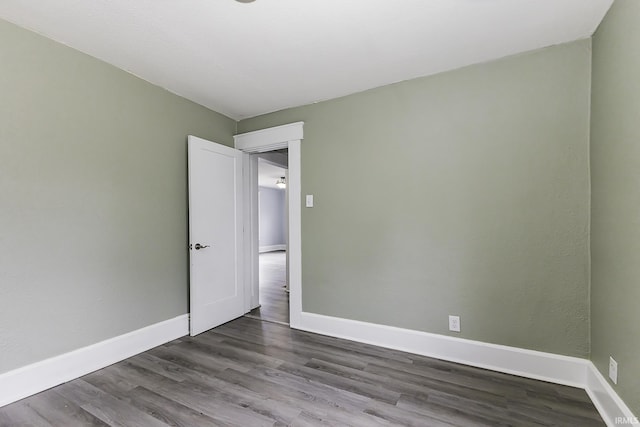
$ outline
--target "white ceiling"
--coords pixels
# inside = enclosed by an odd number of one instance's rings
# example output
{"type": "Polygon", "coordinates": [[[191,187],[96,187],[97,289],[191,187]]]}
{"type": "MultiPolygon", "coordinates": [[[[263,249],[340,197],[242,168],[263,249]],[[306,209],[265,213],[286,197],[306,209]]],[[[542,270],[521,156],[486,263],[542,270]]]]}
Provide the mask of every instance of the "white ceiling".
{"type": "Polygon", "coordinates": [[[274,165],[261,159],[258,159],[258,185],[262,187],[275,188],[279,188],[276,186],[276,182],[280,177],[285,176],[285,169],[274,165]]]}
{"type": "Polygon", "coordinates": [[[246,4],[228,0],[0,0],[0,17],[49,37],[117,66],[153,83],[235,119],[239,119],[337,97],[396,82],[490,60],[521,52],[591,36],[614,0],[259,0],[246,4]]]}

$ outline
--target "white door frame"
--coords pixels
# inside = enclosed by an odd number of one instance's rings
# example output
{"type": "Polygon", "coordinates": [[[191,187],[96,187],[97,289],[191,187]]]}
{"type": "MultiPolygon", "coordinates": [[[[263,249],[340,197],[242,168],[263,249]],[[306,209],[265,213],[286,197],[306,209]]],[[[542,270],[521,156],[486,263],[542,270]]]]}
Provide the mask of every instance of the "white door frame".
{"type": "Polygon", "coordinates": [[[252,206],[257,206],[257,185],[252,185],[257,179],[257,158],[249,154],[271,151],[281,149],[288,148],[288,196],[289,235],[288,246],[289,270],[289,289],[290,327],[299,329],[302,310],[301,269],[301,144],[303,138],[303,121],[289,124],[241,134],[234,136],[235,148],[244,152],[244,192],[245,196],[244,213],[245,247],[245,306],[247,312],[258,306],[257,295],[257,256],[258,250],[257,233],[257,225],[251,214],[252,206]]]}

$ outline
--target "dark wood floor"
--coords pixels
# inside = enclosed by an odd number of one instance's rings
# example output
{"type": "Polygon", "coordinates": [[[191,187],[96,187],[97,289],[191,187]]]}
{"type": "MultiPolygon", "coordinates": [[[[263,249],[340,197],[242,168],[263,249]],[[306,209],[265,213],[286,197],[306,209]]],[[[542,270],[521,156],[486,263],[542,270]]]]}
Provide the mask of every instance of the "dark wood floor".
{"type": "Polygon", "coordinates": [[[0,426],[264,426],[285,425],[308,426],[325,425],[371,426],[390,425],[423,426],[494,426],[499,425],[530,426],[600,426],[604,424],[583,390],[526,379],[357,343],[292,330],[279,324],[244,317],[193,338],[182,338],[73,381],[0,409],[0,426]]]}
{"type": "Polygon", "coordinates": [[[285,291],[286,279],[286,253],[283,251],[274,251],[260,254],[259,265],[259,299],[261,306],[251,311],[247,316],[264,320],[289,324],[289,294],[285,291]]]}

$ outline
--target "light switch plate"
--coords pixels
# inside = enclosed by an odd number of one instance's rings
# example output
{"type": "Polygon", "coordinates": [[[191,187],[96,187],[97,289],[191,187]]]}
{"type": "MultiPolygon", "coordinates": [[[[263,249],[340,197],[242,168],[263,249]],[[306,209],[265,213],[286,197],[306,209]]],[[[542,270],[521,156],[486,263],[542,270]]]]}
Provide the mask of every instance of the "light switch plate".
{"type": "Polygon", "coordinates": [[[306,195],[306,207],[309,208],[313,207],[314,205],[314,196],[312,195],[306,195]]]}

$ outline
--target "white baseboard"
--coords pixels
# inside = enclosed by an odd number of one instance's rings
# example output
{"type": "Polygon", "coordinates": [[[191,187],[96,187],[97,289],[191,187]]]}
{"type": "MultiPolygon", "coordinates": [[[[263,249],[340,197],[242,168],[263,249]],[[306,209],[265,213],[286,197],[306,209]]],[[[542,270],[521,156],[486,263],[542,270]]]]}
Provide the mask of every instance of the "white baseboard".
{"type": "Polygon", "coordinates": [[[585,389],[602,417],[609,427],[623,424],[623,422],[616,423],[620,418],[633,421],[637,419],[613,389],[597,370],[590,360],[488,343],[412,330],[303,312],[299,316],[299,322],[294,325],[296,329],[379,346],[505,373],[585,389]]]}
{"type": "Polygon", "coordinates": [[[67,353],[10,371],[0,375],[0,407],[77,378],[188,334],[189,328],[189,315],[182,315],[175,318],[164,321],[67,353]]]}
{"type": "Polygon", "coordinates": [[[276,251],[284,251],[288,248],[286,248],[286,244],[282,244],[280,245],[260,246],[259,249],[259,253],[271,252],[276,251]]]}
{"type": "Polygon", "coordinates": [[[624,425],[633,425],[640,426],[640,419],[636,417],[604,377],[591,362],[587,372],[585,388],[590,398],[609,427],[624,425]]]}
{"type": "Polygon", "coordinates": [[[463,364],[525,377],[577,387],[584,387],[587,368],[589,361],[584,359],[488,343],[424,332],[303,312],[297,329],[379,346],[463,364]]]}
{"type": "MultiPolygon", "coordinates": [[[[625,425],[640,425],[640,422],[590,360],[470,340],[358,321],[302,312],[295,329],[346,339],[501,372],[585,389],[597,409],[608,426],[625,425]]],[[[188,334],[189,330],[189,315],[182,315],[108,340],[14,370],[0,375],[0,407],[77,378],[188,334]]]]}

